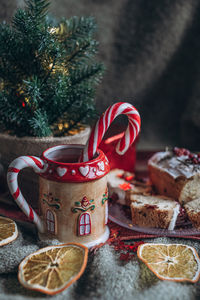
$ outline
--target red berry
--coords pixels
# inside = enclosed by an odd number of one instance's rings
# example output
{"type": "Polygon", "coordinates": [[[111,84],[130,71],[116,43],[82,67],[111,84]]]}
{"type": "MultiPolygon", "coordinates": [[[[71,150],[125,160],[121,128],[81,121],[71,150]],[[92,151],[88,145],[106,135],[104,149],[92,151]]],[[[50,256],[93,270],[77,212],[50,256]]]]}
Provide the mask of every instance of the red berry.
{"type": "Polygon", "coordinates": [[[189,156],[190,159],[192,159],[196,156],[192,153],[190,153],[189,156]]]}
{"type": "Polygon", "coordinates": [[[183,151],[183,155],[188,156],[189,156],[190,152],[190,151],[186,149],[182,149],[183,151]]]}
{"type": "Polygon", "coordinates": [[[180,148],[176,147],[173,149],[173,150],[176,156],[181,156],[182,154],[182,152],[180,148]]]}
{"type": "Polygon", "coordinates": [[[198,162],[197,158],[194,157],[192,161],[193,161],[193,163],[197,164],[198,162]]]}
{"type": "Polygon", "coordinates": [[[174,151],[175,155],[180,156],[184,155],[185,156],[189,156],[190,152],[188,149],[175,147],[173,151],[174,151]]]}

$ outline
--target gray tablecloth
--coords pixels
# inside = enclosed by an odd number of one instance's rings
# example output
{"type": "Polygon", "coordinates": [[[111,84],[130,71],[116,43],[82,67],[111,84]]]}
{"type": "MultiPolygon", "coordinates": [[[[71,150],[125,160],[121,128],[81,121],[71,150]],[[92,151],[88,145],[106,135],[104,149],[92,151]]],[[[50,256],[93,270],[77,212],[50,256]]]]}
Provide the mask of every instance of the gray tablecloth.
{"type": "MultiPolygon", "coordinates": [[[[41,299],[46,298],[62,300],[77,299],[81,300],[90,299],[102,299],[109,300],[135,299],[139,300],[146,299],[150,300],[159,299],[165,300],[176,299],[184,300],[193,299],[200,299],[200,291],[199,284],[182,283],[158,280],[155,276],[143,263],[138,260],[137,256],[133,257],[130,261],[126,262],[119,259],[120,251],[115,251],[112,246],[106,245],[102,247],[94,254],[89,254],[89,258],[86,270],[80,279],[63,292],[54,296],[50,296],[44,295],[38,292],[34,292],[26,289],[18,282],[17,275],[17,269],[20,262],[24,257],[42,247],[46,245],[38,240],[37,236],[30,231],[26,231],[18,226],[19,230],[19,238],[10,244],[0,248],[0,299],[24,300],[27,299],[41,299]]],[[[167,238],[162,238],[150,239],[144,241],[160,243],[183,243],[193,246],[200,254],[200,246],[199,242],[181,239],[167,238]]]]}

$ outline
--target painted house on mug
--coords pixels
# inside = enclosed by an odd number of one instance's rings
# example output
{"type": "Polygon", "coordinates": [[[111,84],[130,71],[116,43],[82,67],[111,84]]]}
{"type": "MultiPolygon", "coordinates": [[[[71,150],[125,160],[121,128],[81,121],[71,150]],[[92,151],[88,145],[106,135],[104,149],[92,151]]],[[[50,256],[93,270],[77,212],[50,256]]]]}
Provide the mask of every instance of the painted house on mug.
{"type": "Polygon", "coordinates": [[[57,198],[51,193],[43,193],[41,205],[42,214],[44,217],[44,221],[47,232],[52,236],[53,235],[60,240],[64,241],[68,239],[68,236],[72,235],[77,237],[77,241],[83,241],[79,238],[83,237],[87,240],[91,234],[101,235],[108,220],[108,193],[107,188],[102,194],[100,199],[95,199],[95,197],[92,198],[85,195],[75,201],[71,201],[71,203],[65,199],[57,198]],[[66,224],[68,229],[66,232],[66,224]],[[69,202],[71,205],[70,207],[69,202]]]}

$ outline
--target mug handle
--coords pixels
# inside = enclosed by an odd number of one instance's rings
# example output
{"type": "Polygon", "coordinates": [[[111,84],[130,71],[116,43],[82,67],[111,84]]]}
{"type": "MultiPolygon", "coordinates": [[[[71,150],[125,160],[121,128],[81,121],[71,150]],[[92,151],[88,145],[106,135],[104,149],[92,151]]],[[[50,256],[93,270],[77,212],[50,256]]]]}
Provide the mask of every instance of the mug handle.
{"type": "Polygon", "coordinates": [[[44,173],[49,165],[46,163],[41,159],[35,156],[21,156],[12,161],[8,168],[7,177],[7,181],[9,189],[14,199],[18,205],[29,219],[31,221],[35,223],[39,231],[39,232],[43,233],[44,231],[44,225],[41,219],[35,211],[27,202],[23,196],[20,189],[19,190],[18,181],[18,174],[23,168],[30,167],[37,173],[44,173]]]}

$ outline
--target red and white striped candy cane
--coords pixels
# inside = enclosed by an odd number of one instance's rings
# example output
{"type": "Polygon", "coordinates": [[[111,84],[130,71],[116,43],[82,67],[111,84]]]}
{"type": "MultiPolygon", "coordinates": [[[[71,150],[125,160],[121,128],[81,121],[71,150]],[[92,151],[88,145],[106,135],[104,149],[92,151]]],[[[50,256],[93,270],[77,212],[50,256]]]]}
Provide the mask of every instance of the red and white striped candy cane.
{"type": "Polygon", "coordinates": [[[35,211],[27,202],[23,196],[20,189],[19,190],[18,181],[18,175],[20,171],[24,168],[28,167],[32,167],[35,172],[38,173],[42,173],[46,171],[47,167],[47,166],[44,162],[44,161],[37,157],[33,156],[23,156],[16,158],[9,166],[7,176],[7,180],[9,189],[14,199],[18,205],[29,219],[35,223],[37,227],[40,232],[44,232],[44,229],[43,222],[35,211]]]}
{"type": "Polygon", "coordinates": [[[116,152],[121,155],[123,155],[134,141],[138,134],[140,130],[141,121],[140,116],[138,112],[133,105],[123,102],[118,103],[114,104],[108,108],[105,112],[99,119],[96,124],[91,133],[88,141],[83,151],[82,156],[80,160],[85,162],[93,159],[95,154],[102,139],[105,133],[113,121],[116,117],[122,114],[127,116],[129,121],[128,126],[123,136],[118,143],[116,147],[116,152]]]}

